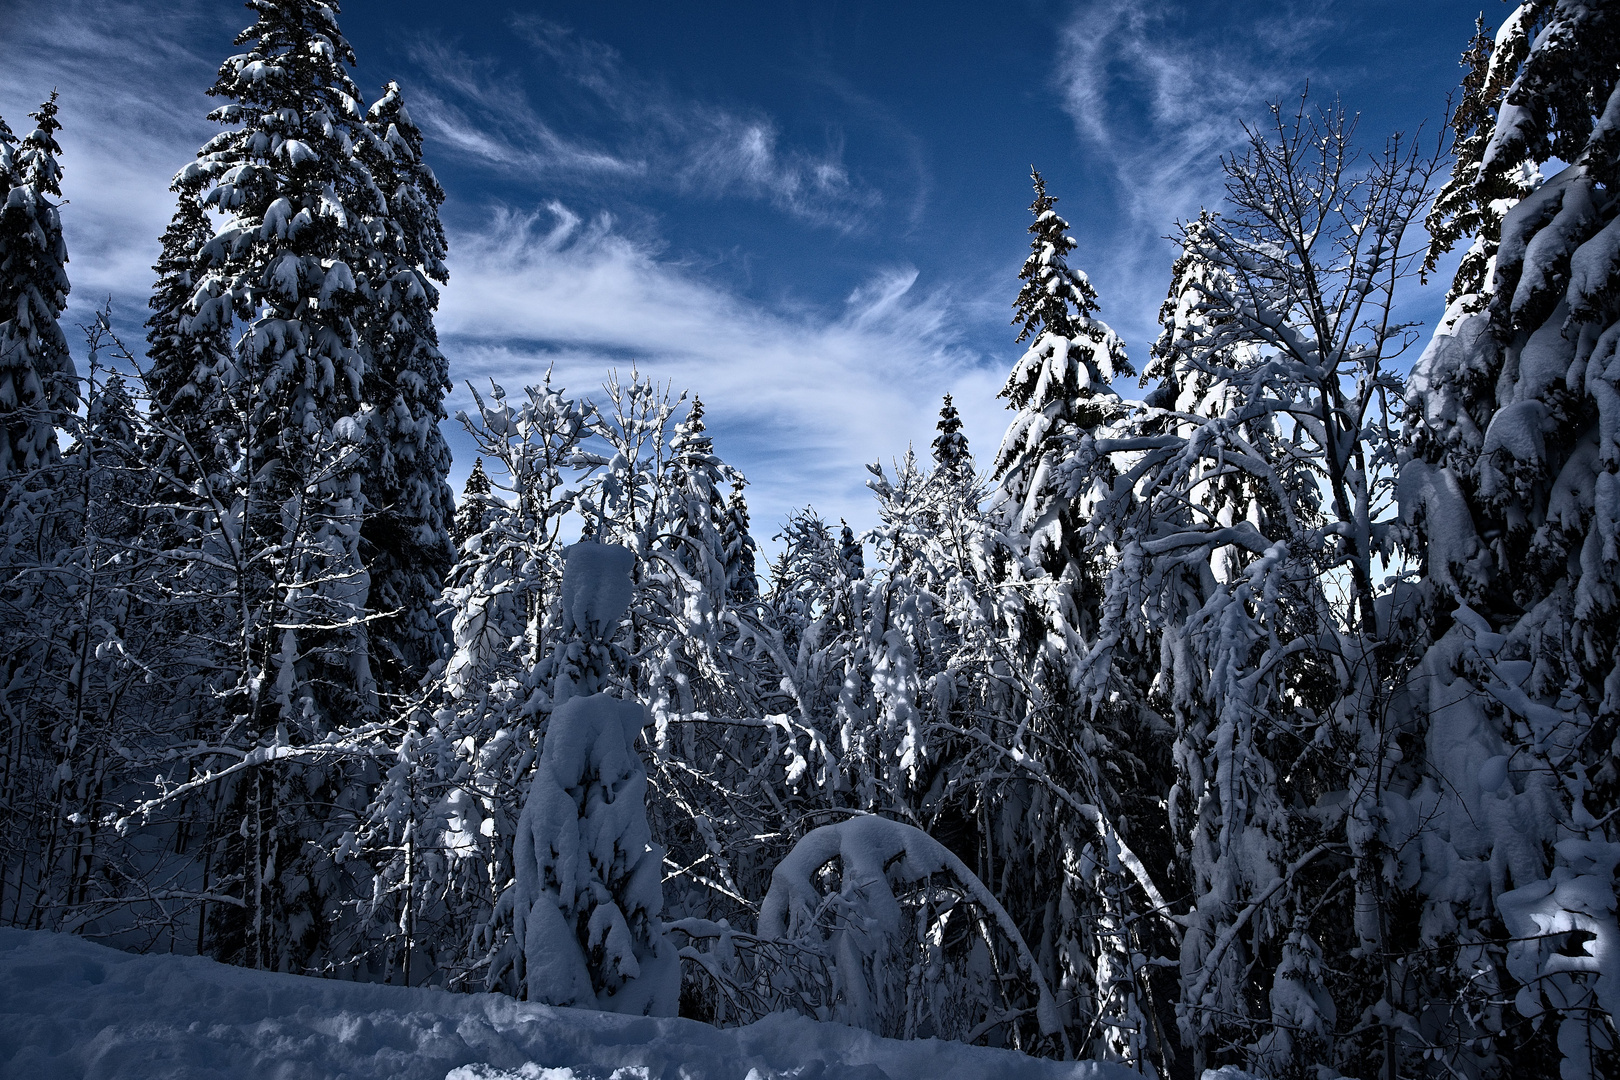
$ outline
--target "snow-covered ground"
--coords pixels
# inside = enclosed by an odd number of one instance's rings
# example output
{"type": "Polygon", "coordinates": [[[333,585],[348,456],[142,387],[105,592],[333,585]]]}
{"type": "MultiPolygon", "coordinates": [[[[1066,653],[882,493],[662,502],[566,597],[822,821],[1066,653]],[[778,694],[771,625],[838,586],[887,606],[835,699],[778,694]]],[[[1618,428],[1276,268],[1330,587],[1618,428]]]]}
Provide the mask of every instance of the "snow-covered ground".
{"type": "Polygon", "coordinates": [[[744,1028],[720,1030],[689,1020],[641,1018],[524,1003],[496,994],[465,995],[254,972],[193,957],[127,954],[71,936],[0,928],[0,1076],[11,1078],[210,1078],[431,1078],[437,1080],[997,1080],[1120,1080],[1137,1075],[1111,1065],[1043,1061],[1008,1052],[932,1040],[907,1042],[882,1039],[856,1029],[780,1014],[744,1028]]]}

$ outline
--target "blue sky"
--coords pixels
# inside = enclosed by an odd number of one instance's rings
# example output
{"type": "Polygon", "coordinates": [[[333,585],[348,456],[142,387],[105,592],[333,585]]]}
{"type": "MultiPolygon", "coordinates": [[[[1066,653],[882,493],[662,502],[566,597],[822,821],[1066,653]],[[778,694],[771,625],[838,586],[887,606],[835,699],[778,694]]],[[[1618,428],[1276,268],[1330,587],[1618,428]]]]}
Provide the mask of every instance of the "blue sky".
{"type": "MultiPolygon", "coordinates": [[[[767,538],[789,509],[812,501],[828,517],[872,524],[863,463],[927,448],[942,393],[954,393],[982,466],[998,444],[1008,416],[994,394],[1021,351],[1007,322],[1028,240],[1029,164],[1040,167],[1081,245],[1076,256],[1138,364],[1145,359],[1174,251],[1163,238],[1176,220],[1220,200],[1219,158],[1275,96],[1341,96],[1371,146],[1393,131],[1436,130],[1480,1],[1193,4],[1189,2],[811,3],[514,3],[347,0],[340,21],[361,62],[355,78],[370,97],[385,79],[399,80],[446,192],[451,276],[438,323],[457,386],[451,411],[491,377],[514,391],[552,365],[568,389],[591,391],[611,366],[639,369],[702,395],[719,453],[748,474],[756,533],[767,538]]],[[[211,133],[205,90],[250,13],[231,1],[0,0],[0,112],[16,131],[51,87],[60,88],[74,323],[108,297],[135,343],[159,237],[173,207],[166,183],[211,133]]],[[[449,423],[457,490],[472,462],[470,442],[449,423]]],[[[1412,314],[1433,323],[1443,289],[1410,292],[1412,314]]],[[[1510,10],[1493,0],[1484,14],[1494,26],[1510,10]]]]}

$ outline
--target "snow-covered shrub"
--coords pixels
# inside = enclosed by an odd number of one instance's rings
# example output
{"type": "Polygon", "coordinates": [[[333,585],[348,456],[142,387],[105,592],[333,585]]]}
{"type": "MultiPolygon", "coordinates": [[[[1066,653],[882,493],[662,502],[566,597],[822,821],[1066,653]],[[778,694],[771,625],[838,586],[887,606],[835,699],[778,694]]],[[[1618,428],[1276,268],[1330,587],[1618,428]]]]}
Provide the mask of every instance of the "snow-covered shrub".
{"type": "Polygon", "coordinates": [[[696,943],[681,952],[711,979],[715,996],[735,1010],[729,1018],[746,1022],[771,1009],[788,1008],[899,1038],[937,1037],[973,1041],[1017,1018],[1022,1010],[1007,1000],[996,958],[1002,945],[1011,949],[1019,980],[1026,980],[1035,995],[1034,1014],[1040,1031],[1056,1047],[1063,1044],[1061,1013],[1038,964],[1014,921],[992,893],[956,855],[915,826],[872,815],[862,815],[808,831],[772,872],[771,885],[760,905],[756,935],[704,920],[686,919],[670,925],[696,943]]]}
{"type": "Polygon", "coordinates": [[[677,955],[661,928],[663,847],[652,844],[646,813],[647,775],[634,743],[651,720],[644,706],[600,692],[607,676],[607,645],[631,602],[634,555],[624,547],[582,542],[568,549],[562,593],[566,637],[559,647],[558,704],[551,715],[535,775],[524,804],[515,841],[511,955],[519,996],[548,1003],[652,1015],[674,1015],[678,1004],[680,979],[677,955]]]}

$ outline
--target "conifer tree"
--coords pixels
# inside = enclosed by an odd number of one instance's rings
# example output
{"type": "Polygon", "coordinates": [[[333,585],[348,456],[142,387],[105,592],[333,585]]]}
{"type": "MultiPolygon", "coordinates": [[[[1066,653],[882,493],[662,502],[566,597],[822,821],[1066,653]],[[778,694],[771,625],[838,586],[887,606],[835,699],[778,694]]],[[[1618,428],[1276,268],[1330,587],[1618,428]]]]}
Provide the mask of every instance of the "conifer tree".
{"type": "Polygon", "coordinates": [[[56,93],[32,115],[37,127],[19,142],[0,120],[0,187],[8,192],[0,208],[0,365],[0,476],[14,476],[55,462],[59,453],[56,430],[75,409],[78,401],[76,373],[59,321],[70,288],[65,267],[67,256],[57,203],[51,200],[61,198],[56,93]]]}
{"type": "Polygon", "coordinates": [[[216,468],[228,468],[230,452],[226,446],[216,455],[216,437],[223,433],[202,408],[203,396],[232,367],[230,331],[232,315],[228,297],[211,298],[194,307],[202,249],[213,239],[213,228],[199,198],[193,192],[181,191],[173,217],[161,240],[161,254],[153,269],[158,276],[149,303],[152,313],[146,322],[149,364],[142,380],[161,429],[171,434],[154,438],[144,452],[149,463],[180,485],[190,485],[216,468]]]}
{"type": "MultiPolygon", "coordinates": [[[[210,117],[228,129],[209,140],[174,182],[181,203],[165,254],[154,318],[160,390],[186,402],[166,438],[205,432],[212,445],[192,491],[200,545],[215,557],[194,565],[192,587],[220,650],[198,676],[213,685],[223,712],[208,728],[237,754],[256,747],[309,747],[379,715],[367,619],[368,582],[361,539],[367,510],[366,464],[373,433],[373,305],[400,262],[387,251],[387,200],[366,163],[372,135],[348,70],[355,56],[336,25],[336,7],[316,0],[252,0],[256,21],[235,39],[244,50],[225,61],[209,94],[225,101],[210,117]],[[191,300],[177,303],[189,247],[201,240],[190,267],[191,300]],[[212,237],[190,201],[225,218],[212,237]]],[[[211,945],[221,960],[293,971],[337,959],[336,921],[342,874],[325,854],[334,812],[365,800],[351,770],[292,763],[258,766],[233,776],[221,791],[215,871],[241,891],[242,906],[214,905],[211,945]]]]}
{"type": "Polygon", "coordinates": [[[759,597],[756,563],[757,544],[751,535],[749,513],[744,493],[747,479],[733,470],[731,493],[727,501],[722,536],[726,585],[726,598],[728,606],[736,608],[747,608],[757,602],[759,597]]]}
{"type": "Polygon", "coordinates": [[[520,994],[530,1000],[646,1015],[674,1015],[679,998],[680,974],[675,950],[662,931],[661,847],[653,844],[646,814],[647,773],[633,744],[651,719],[645,706],[606,694],[614,650],[609,646],[632,598],[635,554],[620,546],[582,543],[568,549],[562,587],[562,620],[554,654],[558,677],[552,713],[535,776],[519,822],[514,850],[513,939],[490,973],[500,979],[510,963],[520,994]]]}
{"type": "Polygon", "coordinates": [[[490,480],[483,466],[483,458],[478,456],[464,488],[461,503],[457,508],[454,520],[453,537],[459,550],[470,538],[483,532],[486,525],[492,488],[490,480]]]}
{"type": "Polygon", "coordinates": [[[1019,275],[1024,284],[1014,305],[1019,342],[1034,338],[1000,392],[1015,414],[994,461],[992,507],[1012,552],[992,562],[998,579],[985,583],[1011,603],[989,607],[1004,627],[1006,662],[1018,674],[1015,691],[992,698],[1001,737],[1040,762],[1038,776],[986,779],[981,794],[996,822],[984,843],[987,856],[1004,867],[1005,902],[1059,946],[1050,957],[1048,979],[1076,986],[1096,1055],[1144,1062],[1141,972],[1130,934],[1148,929],[1135,905],[1145,900],[1124,881],[1139,865],[1115,821],[1124,793],[1139,787],[1142,765],[1131,745],[1144,720],[1133,698],[1120,696],[1098,710],[1078,691],[1078,662],[1095,643],[1105,618],[1101,594],[1107,551],[1088,550],[1085,533],[1095,489],[1076,489],[1070,481],[1101,429],[1124,412],[1109,382],[1132,372],[1119,337],[1099,318],[1096,290],[1066,259],[1076,246],[1039,173],[1031,170],[1035,187],[1031,251],[1019,275]],[[1075,816],[1071,799],[1097,808],[1102,817],[1075,816]],[[1069,798],[1054,802],[1053,788],[1069,798]]]}
{"type": "Polygon", "coordinates": [[[360,537],[370,582],[367,609],[382,616],[371,623],[370,636],[379,676],[389,689],[408,690],[447,647],[433,610],[454,556],[450,530],[454,516],[454,499],[446,481],[451,456],[438,425],[445,417],[443,398],[450,387],[447,362],[439,349],[433,316],[439,300],[435,284],[447,281],[445,235],[437,214],[445,194],[421,156],[422,136],[408,115],[399,86],[391,81],[365,118],[371,136],[362,153],[384,198],[385,212],[374,225],[380,237],[363,309],[357,311],[370,353],[363,390],[369,421],[362,487],[367,507],[360,537]]]}
{"type": "Polygon", "coordinates": [[[715,601],[723,601],[726,590],[726,552],[723,533],[727,512],[724,493],[725,469],[714,452],[712,439],[706,434],[702,399],[695,397],[685,420],[677,424],[670,443],[668,523],[665,530],[674,538],[676,557],[715,601]]]}
{"type": "Polygon", "coordinates": [[[1030,348],[1014,367],[1001,393],[1016,413],[996,457],[992,476],[1001,483],[999,498],[1016,532],[1031,538],[1030,554],[1055,578],[1079,576],[1073,537],[1078,533],[1077,506],[1059,496],[1054,471],[1075,440],[1117,412],[1117,397],[1108,384],[1115,378],[1134,373],[1126,359],[1122,341],[1097,315],[1097,295],[1084,273],[1068,266],[1067,256],[1078,245],[1068,234],[1068,223],[1053,210],[1057,199],[1047,194],[1044,178],[1032,169],[1036,198],[1032,204],[1031,251],[1019,274],[1024,283],[1016,302],[1013,323],[1020,326],[1017,342],[1034,339],[1030,348]]]}
{"type": "Polygon", "coordinates": [[[1472,229],[1475,241],[1453,285],[1451,304],[1408,382],[1415,458],[1400,472],[1400,511],[1421,535],[1426,605],[1433,640],[1413,689],[1423,725],[1424,771],[1435,778],[1422,869],[1424,882],[1476,882],[1466,894],[1434,888],[1424,896],[1423,924],[1442,947],[1455,945],[1454,978],[1473,988],[1472,1000],[1513,1000],[1517,1012],[1482,1013],[1459,1025],[1477,1055],[1511,1054],[1531,1075],[1573,1078],[1613,1074],[1620,982],[1601,957],[1615,946],[1613,872],[1620,850],[1613,808],[1619,795],[1613,741],[1620,710],[1620,500],[1620,392],[1614,361],[1620,322],[1617,300],[1620,161],[1620,18],[1612,5],[1574,0],[1530,0],[1510,14],[1493,47],[1484,93],[1447,188],[1453,232],[1436,234],[1438,251],[1472,229]]]}
{"type": "Polygon", "coordinates": [[[847,522],[841,520],[839,547],[839,559],[850,579],[858,581],[865,575],[863,546],[847,522]]]}
{"type": "Polygon", "coordinates": [[[1501,221],[1504,210],[1524,197],[1541,180],[1537,164],[1522,161],[1513,169],[1493,168],[1487,175],[1480,172],[1494,125],[1494,115],[1529,47],[1526,19],[1531,15],[1528,4],[1517,9],[1493,39],[1480,15],[1475,32],[1460,61],[1465,73],[1450,122],[1454,163],[1451,178],[1437,194],[1426,223],[1432,239],[1423,271],[1433,272],[1440,256],[1464,237],[1473,238],[1447,295],[1448,305],[1462,295],[1479,296],[1486,291],[1490,264],[1499,242],[1501,221]]]}
{"type": "Polygon", "coordinates": [[[367,308],[378,282],[366,277],[385,261],[369,226],[384,214],[386,201],[355,149],[369,139],[358,92],[346,70],[355,57],[336,24],[334,8],[317,0],[253,0],[258,20],[235,39],[248,50],[227,60],[209,94],[228,100],[210,116],[233,127],[209,141],[176,180],[180,193],[217,208],[228,220],[199,252],[193,304],[200,318],[227,307],[240,334],[229,363],[200,393],[201,421],[227,432],[228,469],[242,490],[250,556],[264,555],[264,580],[248,586],[256,604],[273,603],[288,609],[273,621],[284,629],[248,628],[255,640],[248,662],[275,686],[276,722],[262,717],[252,725],[262,732],[278,721],[312,734],[341,717],[367,716],[377,708],[364,619],[368,581],[361,561],[360,532],[366,507],[362,462],[371,418],[363,397],[370,365],[367,308]],[[325,627],[300,633],[300,622],[325,627]]]}
{"type": "Polygon", "coordinates": [[[944,397],[936,429],[939,433],[932,443],[933,458],[939,469],[960,479],[971,478],[972,460],[966,437],[961,434],[962,420],[948,392],[944,397]]]}

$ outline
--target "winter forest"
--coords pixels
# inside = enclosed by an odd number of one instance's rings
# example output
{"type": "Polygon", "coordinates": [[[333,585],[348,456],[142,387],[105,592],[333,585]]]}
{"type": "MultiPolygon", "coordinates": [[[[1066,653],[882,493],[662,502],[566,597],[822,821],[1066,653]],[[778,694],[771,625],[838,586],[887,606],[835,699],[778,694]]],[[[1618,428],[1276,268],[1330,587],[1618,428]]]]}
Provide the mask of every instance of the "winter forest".
{"type": "Polygon", "coordinates": [[[1459,43],[1461,85],[1429,132],[1369,141],[1349,104],[1311,94],[1255,104],[1245,149],[1218,161],[1227,198],[1170,230],[1179,245],[1149,354],[1127,357],[1048,181],[1032,170],[1028,260],[999,303],[1011,304],[1003,443],[970,447],[948,394],[931,445],[869,474],[878,527],[863,532],[804,510],[779,523],[750,520],[746,481],[706,431],[701,395],[619,368],[598,388],[478,385],[464,424],[480,460],[457,498],[441,426],[456,370],[434,327],[448,257],[440,188],[398,85],[366,102],[333,2],[256,0],[211,90],[219,132],[177,169],[142,342],[116,331],[111,311],[82,328],[63,319],[70,282],[55,94],[0,137],[0,923],[260,969],[737,1026],[783,1011],[902,1039],[942,1039],[1115,1064],[1148,1076],[1555,1078],[1620,1077],[1620,162],[1620,5],[1610,0],[1525,0],[1459,43]],[[1438,325],[1408,321],[1402,290],[1462,252],[1438,325]]]}

